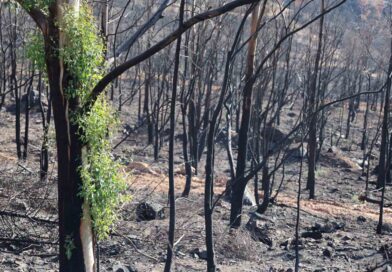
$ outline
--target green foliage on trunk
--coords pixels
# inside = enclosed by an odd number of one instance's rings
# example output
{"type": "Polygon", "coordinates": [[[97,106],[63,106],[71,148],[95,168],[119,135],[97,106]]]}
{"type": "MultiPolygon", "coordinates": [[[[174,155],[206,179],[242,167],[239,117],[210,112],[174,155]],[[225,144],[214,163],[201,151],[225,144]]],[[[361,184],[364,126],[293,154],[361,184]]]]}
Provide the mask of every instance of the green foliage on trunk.
{"type": "Polygon", "coordinates": [[[88,6],[82,6],[77,14],[71,7],[64,7],[64,13],[63,20],[60,24],[60,30],[65,34],[66,43],[60,50],[60,55],[63,59],[67,70],[71,72],[73,78],[71,84],[68,88],[67,93],[70,97],[80,97],[82,106],[91,89],[101,78],[104,72],[104,44],[94,23],[94,19],[88,6]]]}
{"type": "Polygon", "coordinates": [[[83,166],[80,169],[83,181],[83,187],[79,194],[85,198],[90,204],[94,227],[99,240],[106,238],[110,230],[111,225],[116,221],[117,217],[116,208],[128,198],[121,193],[126,189],[126,184],[123,178],[119,173],[119,164],[113,160],[111,153],[111,146],[109,140],[114,127],[117,122],[116,115],[107,103],[102,95],[95,104],[91,111],[78,119],[79,125],[84,129],[84,133],[80,136],[87,145],[87,154],[84,158],[83,166]]]}
{"type": "MultiPolygon", "coordinates": [[[[118,118],[115,112],[107,102],[104,95],[100,96],[90,111],[86,113],[82,110],[90,94],[91,90],[102,77],[106,69],[104,58],[104,44],[97,28],[90,8],[83,4],[79,11],[75,12],[71,6],[63,6],[63,18],[58,25],[65,38],[64,43],[58,51],[59,56],[63,61],[68,76],[67,81],[68,86],[65,93],[68,100],[78,99],[80,108],[69,113],[72,122],[80,128],[79,135],[80,139],[84,145],[82,163],[79,169],[83,184],[80,189],[79,195],[88,201],[93,223],[93,227],[98,239],[105,239],[117,217],[118,207],[128,199],[124,194],[126,183],[119,170],[120,166],[114,159],[111,153],[111,146],[110,139],[118,124],[118,118]]],[[[26,53],[41,71],[45,71],[45,62],[44,41],[42,35],[33,34],[31,38],[31,42],[26,53]]],[[[35,1],[34,7],[51,0],[35,1]]]]}
{"type": "MultiPolygon", "coordinates": [[[[117,217],[117,207],[127,199],[122,193],[126,188],[126,182],[119,173],[119,164],[112,158],[110,142],[111,135],[118,123],[117,117],[114,111],[106,101],[104,96],[101,96],[88,113],[77,113],[73,118],[73,122],[76,122],[81,129],[79,137],[86,146],[86,153],[83,158],[83,164],[79,170],[83,181],[80,195],[90,204],[94,230],[99,240],[106,238],[117,217]]],[[[104,63],[104,44],[95,25],[91,11],[87,6],[82,6],[77,14],[70,8],[64,8],[64,16],[60,26],[66,38],[66,43],[60,50],[60,54],[67,69],[71,74],[72,79],[67,90],[68,99],[78,97],[82,107],[88,97],[92,88],[101,78],[105,70],[104,63]]]]}

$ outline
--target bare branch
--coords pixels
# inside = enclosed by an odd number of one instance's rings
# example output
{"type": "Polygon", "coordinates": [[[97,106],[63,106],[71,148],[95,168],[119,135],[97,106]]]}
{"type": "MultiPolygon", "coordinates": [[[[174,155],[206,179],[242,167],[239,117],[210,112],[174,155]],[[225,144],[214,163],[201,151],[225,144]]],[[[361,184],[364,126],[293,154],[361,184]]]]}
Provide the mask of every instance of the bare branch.
{"type": "Polygon", "coordinates": [[[169,45],[194,25],[200,22],[213,18],[217,17],[238,7],[254,3],[260,0],[236,0],[217,8],[209,10],[203,13],[197,15],[193,17],[186,21],[183,25],[179,27],[173,32],[164,38],[153,46],[137,56],[125,62],[114,69],[102,78],[94,88],[91,93],[90,98],[85,106],[87,106],[83,109],[88,111],[95,102],[97,98],[104,90],[110,83],[123,73],[132,67],[138,64],[147,59],[168,46],[169,45]]]}
{"type": "Polygon", "coordinates": [[[144,24],[130,37],[121,44],[120,44],[118,48],[115,52],[113,57],[109,60],[109,62],[113,61],[114,58],[118,57],[123,53],[133,46],[133,45],[137,40],[139,38],[155,24],[161,17],[163,12],[166,8],[167,7],[170,0],[163,0],[163,1],[158,9],[152,17],[144,24]]]}

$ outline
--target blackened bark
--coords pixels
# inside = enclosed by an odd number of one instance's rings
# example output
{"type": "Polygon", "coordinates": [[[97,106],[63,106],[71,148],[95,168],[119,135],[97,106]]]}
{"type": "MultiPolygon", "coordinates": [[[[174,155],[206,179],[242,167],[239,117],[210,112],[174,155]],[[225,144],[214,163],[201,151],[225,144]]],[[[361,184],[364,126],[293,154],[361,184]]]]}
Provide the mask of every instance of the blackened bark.
{"type": "MultiPolygon", "coordinates": [[[[236,178],[237,180],[244,177],[246,165],[247,157],[248,133],[250,123],[251,109],[251,100],[253,85],[249,80],[244,89],[244,94],[242,112],[242,116],[240,129],[238,143],[238,151],[236,173],[236,178]]],[[[230,223],[232,227],[239,227],[241,223],[242,204],[242,200],[246,185],[246,183],[238,182],[238,181],[231,185],[232,189],[231,210],[230,223]]]]}
{"type": "Polygon", "coordinates": [[[390,58],[389,63],[388,75],[384,101],[383,105],[384,105],[383,119],[381,137],[380,155],[379,162],[379,172],[377,180],[377,188],[382,188],[386,178],[387,161],[388,143],[388,130],[390,95],[391,88],[392,84],[391,73],[392,75],[392,38],[391,40],[391,54],[390,58]]]}
{"type": "Polygon", "coordinates": [[[386,181],[391,182],[390,167],[391,163],[392,147],[391,143],[392,139],[392,133],[389,140],[389,148],[387,160],[386,169],[387,174],[383,182],[382,187],[382,191],[380,204],[379,211],[379,219],[376,231],[378,235],[379,234],[382,234],[383,227],[384,207],[386,181]]]}
{"type": "MultiPolygon", "coordinates": [[[[324,16],[321,16],[320,21],[318,41],[318,45],[313,73],[312,75],[308,105],[309,130],[308,149],[308,170],[307,187],[309,190],[309,198],[314,200],[315,196],[315,171],[316,163],[317,141],[317,119],[316,108],[317,86],[317,80],[319,71],[322,49],[323,34],[324,20],[324,16]]],[[[321,10],[320,14],[324,14],[324,0],[321,0],[321,10]]]]}
{"type": "Polygon", "coordinates": [[[183,143],[183,152],[185,168],[186,177],[186,181],[184,189],[182,193],[183,198],[184,197],[188,197],[191,189],[192,173],[192,168],[191,164],[189,160],[188,151],[188,137],[186,129],[186,110],[182,110],[183,134],[183,139],[182,137],[183,143]]]}
{"type": "MultiPolygon", "coordinates": [[[[224,103],[224,99],[228,89],[229,83],[229,77],[232,71],[233,52],[239,41],[247,17],[254,6],[253,4],[245,14],[236,34],[231,50],[228,52],[226,61],[223,81],[218,103],[213,111],[213,113],[210,124],[207,137],[207,150],[205,170],[206,174],[205,185],[204,210],[205,214],[206,242],[207,254],[207,272],[215,272],[216,270],[213,236],[213,221],[212,217],[213,209],[214,208],[212,203],[213,197],[214,167],[215,152],[214,145],[214,141],[216,134],[217,127],[221,114],[224,103]]],[[[230,188],[230,183],[228,182],[229,190],[230,188]]]]}
{"type": "MultiPolygon", "coordinates": [[[[176,106],[177,88],[178,82],[179,62],[181,47],[181,36],[177,40],[175,56],[175,61],[174,68],[172,93],[171,97],[170,110],[170,125],[169,148],[169,202],[170,206],[169,225],[168,241],[167,252],[167,256],[164,271],[169,272],[171,271],[172,258],[173,252],[175,229],[175,200],[174,167],[174,142],[176,110],[176,106]]],[[[181,27],[183,23],[184,15],[184,10],[185,0],[181,0],[180,6],[179,17],[179,27],[181,27]]]]}
{"type": "MultiPolygon", "coordinates": [[[[295,254],[296,258],[295,263],[295,272],[301,271],[299,269],[300,260],[299,247],[300,240],[299,236],[300,224],[300,212],[301,206],[300,208],[301,192],[302,174],[303,164],[303,160],[301,155],[300,168],[298,182],[297,202],[296,222],[295,233],[295,254]]],[[[303,136],[301,140],[301,144],[300,148],[303,148],[303,136]]]]}
{"type": "MultiPolygon", "coordinates": [[[[21,109],[20,100],[20,91],[18,86],[16,70],[17,69],[16,48],[16,29],[17,25],[16,16],[14,16],[15,20],[14,25],[11,29],[11,40],[10,44],[11,64],[11,73],[10,78],[12,90],[14,91],[15,101],[15,134],[16,150],[18,159],[22,158],[21,144],[21,140],[20,133],[21,135],[20,113],[21,109]]],[[[9,11],[11,12],[11,8],[9,11]]],[[[10,17],[11,19],[11,14],[10,17]]]]}
{"type": "Polygon", "coordinates": [[[27,157],[28,152],[29,130],[29,121],[30,103],[31,103],[30,98],[30,94],[31,94],[34,77],[34,69],[33,67],[32,74],[29,84],[27,88],[26,99],[25,104],[26,102],[25,113],[25,129],[24,133],[23,152],[23,159],[25,160],[27,157]]]}
{"type": "Polygon", "coordinates": [[[197,169],[198,161],[198,154],[197,156],[198,149],[198,134],[196,128],[196,113],[195,100],[195,96],[194,85],[191,91],[191,95],[189,103],[188,120],[188,131],[189,139],[190,151],[191,163],[195,170],[197,169]]]}
{"type": "MultiPolygon", "coordinates": [[[[230,91],[228,99],[227,98],[227,103],[225,103],[226,113],[226,122],[227,140],[226,147],[228,158],[230,170],[230,176],[231,180],[235,180],[235,169],[233,156],[232,147],[232,107],[232,92],[230,91]]],[[[229,191],[226,193],[230,193],[230,189],[229,191]]]]}
{"type": "Polygon", "coordinates": [[[198,161],[200,161],[205,147],[207,135],[208,132],[207,132],[210,119],[211,96],[211,95],[213,80],[213,72],[211,67],[209,73],[209,80],[207,88],[207,92],[206,95],[204,108],[203,123],[202,133],[198,145],[198,161]]]}
{"type": "Polygon", "coordinates": [[[154,105],[152,117],[153,121],[154,133],[153,132],[154,140],[154,161],[158,161],[159,157],[160,147],[161,147],[160,142],[160,126],[159,128],[160,120],[160,112],[161,98],[163,94],[164,90],[164,86],[166,81],[166,74],[164,74],[163,77],[160,90],[158,86],[158,96],[154,105]]]}
{"type": "MultiPolygon", "coordinates": [[[[238,149],[236,173],[236,179],[237,181],[231,184],[232,192],[231,199],[231,203],[230,226],[233,228],[238,228],[241,224],[242,204],[245,189],[247,182],[243,179],[245,172],[247,159],[248,137],[248,132],[250,124],[251,115],[252,93],[255,80],[252,76],[254,67],[254,53],[255,55],[257,37],[256,32],[259,21],[259,7],[255,6],[251,18],[251,33],[255,34],[250,40],[248,45],[247,62],[245,77],[245,85],[243,91],[242,114],[238,142],[238,149]]],[[[264,1],[264,6],[265,8],[266,1],[264,1]]]]}
{"type": "Polygon", "coordinates": [[[138,95],[138,124],[141,124],[142,120],[141,108],[142,100],[142,92],[141,88],[139,88],[138,95]]]}
{"type": "Polygon", "coordinates": [[[349,102],[348,113],[346,123],[346,128],[345,139],[348,139],[350,135],[351,122],[352,122],[355,116],[354,101],[354,99],[350,99],[349,102]]]}
{"type": "MultiPolygon", "coordinates": [[[[268,162],[266,162],[263,168],[262,177],[263,192],[264,192],[263,196],[263,200],[261,204],[261,205],[258,206],[257,212],[261,214],[265,213],[268,207],[270,200],[270,178],[268,166],[268,162]]],[[[268,158],[266,158],[264,159],[268,160],[268,158]]]]}
{"type": "Polygon", "coordinates": [[[49,137],[48,132],[49,134],[49,124],[50,126],[51,113],[52,105],[49,94],[47,91],[48,103],[48,108],[46,114],[44,108],[42,100],[42,88],[43,90],[42,81],[42,73],[39,73],[38,80],[38,86],[37,86],[39,93],[39,105],[41,114],[43,129],[43,138],[41,147],[40,158],[40,178],[41,180],[45,180],[47,176],[49,164],[49,153],[48,148],[49,137]]]}
{"type": "Polygon", "coordinates": [[[365,111],[363,121],[364,119],[363,126],[362,136],[361,145],[361,150],[363,150],[365,154],[366,152],[366,147],[368,139],[367,138],[367,128],[368,122],[369,106],[369,102],[370,98],[368,94],[366,100],[366,109],[365,111]]]}
{"type": "Polygon", "coordinates": [[[184,63],[184,67],[182,84],[181,101],[182,122],[183,132],[182,144],[185,168],[186,178],[185,186],[181,196],[188,197],[191,189],[192,175],[192,168],[189,156],[188,149],[189,145],[188,144],[188,137],[186,121],[187,112],[188,106],[188,101],[186,93],[185,95],[186,83],[186,79],[188,71],[188,64],[189,48],[188,50],[190,33],[187,31],[185,38],[185,42],[184,57],[185,55],[184,63]]]}
{"type": "Polygon", "coordinates": [[[148,144],[153,144],[153,124],[151,119],[150,108],[149,103],[150,105],[150,85],[151,69],[149,64],[146,73],[144,95],[144,102],[143,111],[146,116],[148,131],[148,144]]]}
{"type": "Polygon", "coordinates": [[[58,163],[58,201],[59,223],[59,268],[60,272],[76,271],[85,271],[85,265],[80,230],[83,215],[82,206],[83,201],[78,193],[81,186],[81,178],[78,170],[81,165],[82,145],[78,137],[78,127],[69,120],[69,110],[76,110],[78,106],[77,100],[69,103],[64,94],[64,90],[67,88],[68,80],[72,80],[62,66],[62,62],[58,56],[58,52],[60,36],[57,21],[59,11],[57,4],[52,4],[49,9],[50,13],[48,31],[45,41],[45,48],[46,64],[48,68],[48,79],[50,87],[50,95],[52,102],[56,135],[56,140],[58,163]],[[67,251],[72,248],[70,256],[67,256],[67,251]]]}

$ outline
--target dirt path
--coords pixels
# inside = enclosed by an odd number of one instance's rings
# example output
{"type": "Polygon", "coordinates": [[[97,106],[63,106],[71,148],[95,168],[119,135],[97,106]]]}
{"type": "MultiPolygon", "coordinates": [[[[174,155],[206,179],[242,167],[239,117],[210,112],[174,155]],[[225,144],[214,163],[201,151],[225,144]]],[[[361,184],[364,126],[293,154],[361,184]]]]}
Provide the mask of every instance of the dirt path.
{"type": "MultiPolygon", "coordinates": [[[[335,201],[309,200],[301,199],[301,209],[306,212],[320,217],[327,218],[335,217],[352,219],[361,216],[376,221],[379,219],[379,210],[376,205],[367,203],[366,202],[357,204],[349,203],[340,203],[335,201]]],[[[146,189],[146,187],[156,192],[162,192],[166,193],[168,190],[168,178],[163,174],[158,174],[154,175],[149,173],[141,173],[133,176],[130,182],[130,187],[137,190],[140,189],[146,189]]],[[[203,194],[204,192],[204,180],[195,176],[192,180],[192,193],[203,194]]],[[[285,194],[280,194],[277,200],[277,202],[294,208],[297,206],[296,197],[291,197],[285,194]]],[[[185,183],[185,176],[181,175],[175,175],[175,182],[176,192],[181,193],[185,183]]],[[[216,193],[224,192],[226,180],[218,177],[215,182],[214,187],[216,193]]],[[[392,224],[392,208],[384,208],[384,222],[387,223],[392,224]]]]}
{"type": "MultiPolygon", "coordinates": [[[[305,200],[301,199],[301,209],[306,212],[322,217],[327,218],[333,217],[348,218],[355,218],[361,216],[376,221],[379,219],[379,210],[376,208],[372,208],[376,205],[366,203],[366,202],[358,204],[346,203],[340,203],[332,201],[310,200],[305,200]]],[[[297,207],[296,199],[285,195],[280,195],[277,200],[279,204],[280,203],[293,207],[297,207]]],[[[384,208],[384,222],[387,223],[392,224],[392,208],[384,208]]]]}

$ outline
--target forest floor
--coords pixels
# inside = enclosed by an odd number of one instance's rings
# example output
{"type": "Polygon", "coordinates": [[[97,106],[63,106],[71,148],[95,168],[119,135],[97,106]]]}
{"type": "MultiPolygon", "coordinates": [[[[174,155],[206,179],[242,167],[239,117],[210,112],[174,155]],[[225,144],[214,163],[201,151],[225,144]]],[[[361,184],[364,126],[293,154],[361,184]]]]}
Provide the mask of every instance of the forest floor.
{"type": "MultiPolygon", "coordinates": [[[[338,152],[328,152],[329,144],[323,146],[317,171],[316,200],[308,200],[308,191],[301,189],[300,227],[299,234],[310,234],[316,228],[322,233],[318,237],[308,238],[303,237],[299,240],[301,271],[391,271],[392,241],[392,187],[387,185],[384,213],[384,235],[377,235],[375,230],[378,222],[379,204],[363,201],[362,197],[365,189],[365,179],[357,162],[363,154],[359,147],[362,122],[359,117],[353,125],[350,140],[341,139],[338,152]]],[[[25,161],[18,161],[15,154],[14,127],[15,118],[12,113],[2,110],[0,116],[0,271],[57,271],[56,182],[54,135],[51,131],[51,161],[48,181],[40,181],[38,175],[42,131],[39,113],[32,113],[29,146],[29,158],[25,161]]],[[[163,271],[167,244],[168,217],[167,200],[168,181],[167,174],[167,145],[162,146],[158,162],[153,161],[153,148],[146,145],[146,132],[144,128],[137,131],[114,152],[123,162],[131,163],[123,169],[128,175],[129,193],[133,199],[121,208],[120,219],[109,239],[99,243],[99,262],[101,271],[114,271],[127,266],[129,271],[163,271]],[[138,221],[135,213],[137,204],[147,201],[162,204],[167,212],[164,220],[138,221]],[[141,162],[142,167],[135,168],[135,162],[141,162]]],[[[279,170],[274,177],[274,195],[279,184],[283,180],[280,192],[265,214],[256,219],[262,235],[272,242],[268,245],[252,238],[252,233],[246,226],[256,207],[245,206],[242,218],[243,226],[234,232],[229,229],[230,204],[222,198],[218,201],[213,215],[216,256],[219,271],[293,271],[295,259],[294,243],[297,207],[299,160],[285,163],[285,176],[279,170]]],[[[176,241],[174,261],[174,271],[206,271],[203,204],[204,190],[203,157],[199,167],[199,173],[193,180],[190,198],[180,198],[186,178],[178,170],[175,178],[176,188],[176,241]]],[[[228,176],[227,172],[228,166],[224,146],[216,142],[215,197],[224,191],[228,176]]],[[[381,193],[375,190],[376,176],[370,174],[370,198],[378,201],[381,193]]],[[[176,141],[176,170],[183,167],[181,141],[176,141]]],[[[302,178],[302,189],[306,180],[306,159],[303,165],[305,174],[302,178]]],[[[124,114],[121,119],[132,124],[133,119],[124,114]]],[[[115,143],[123,136],[120,132],[115,143]]],[[[377,122],[371,122],[374,130],[377,122]]],[[[338,113],[331,117],[338,118],[338,113]]]]}

